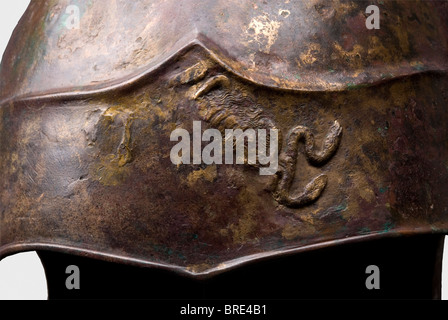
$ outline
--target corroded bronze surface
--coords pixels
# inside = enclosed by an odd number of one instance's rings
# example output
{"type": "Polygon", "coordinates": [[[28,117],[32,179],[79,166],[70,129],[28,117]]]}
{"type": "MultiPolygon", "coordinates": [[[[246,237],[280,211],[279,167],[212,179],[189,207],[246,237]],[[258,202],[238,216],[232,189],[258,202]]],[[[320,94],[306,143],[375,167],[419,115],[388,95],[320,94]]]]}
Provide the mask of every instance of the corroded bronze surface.
{"type": "Polygon", "coordinates": [[[448,232],[448,76],[448,6],[446,2],[385,1],[377,4],[383,14],[379,31],[365,28],[365,3],[348,1],[287,1],[272,3],[236,1],[97,1],[78,4],[82,15],[79,30],[67,30],[61,26],[67,1],[32,2],[9,45],[1,65],[0,152],[0,257],[25,249],[49,248],[131,263],[163,267],[194,275],[209,275],[252,260],[362,239],[417,233],[448,232]],[[280,165],[276,175],[260,175],[257,165],[201,164],[172,164],[170,133],[178,127],[192,132],[193,121],[202,121],[202,128],[278,129],[281,137],[279,145],[280,165]]]}

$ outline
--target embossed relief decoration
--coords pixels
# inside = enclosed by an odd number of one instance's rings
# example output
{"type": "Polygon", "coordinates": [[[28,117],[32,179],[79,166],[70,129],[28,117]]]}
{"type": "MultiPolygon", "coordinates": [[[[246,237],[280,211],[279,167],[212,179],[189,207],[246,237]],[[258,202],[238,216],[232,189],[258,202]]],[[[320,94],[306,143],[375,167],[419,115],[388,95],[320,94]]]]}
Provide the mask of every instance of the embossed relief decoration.
{"type": "MultiPolygon", "coordinates": [[[[226,129],[240,129],[244,131],[248,129],[277,129],[278,127],[272,117],[264,111],[265,107],[256,101],[248,88],[231,79],[226,75],[210,68],[214,64],[209,61],[200,61],[172,78],[170,82],[173,86],[189,85],[188,98],[197,101],[198,111],[202,121],[206,121],[212,128],[216,128],[224,134],[226,129]]],[[[297,165],[297,158],[301,155],[305,157],[310,166],[319,167],[329,161],[337,151],[342,135],[342,128],[338,121],[334,120],[320,146],[316,146],[313,132],[310,128],[299,123],[293,126],[288,130],[283,144],[283,134],[279,132],[279,167],[273,179],[272,196],[279,204],[292,208],[299,208],[315,201],[320,197],[327,184],[328,178],[326,174],[322,173],[314,177],[298,190],[292,188],[297,165]],[[299,149],[300,142],[304,144],[304,150],[299,149]]],[[[267,149],[267,145],[262,147],[267,149]]]]}

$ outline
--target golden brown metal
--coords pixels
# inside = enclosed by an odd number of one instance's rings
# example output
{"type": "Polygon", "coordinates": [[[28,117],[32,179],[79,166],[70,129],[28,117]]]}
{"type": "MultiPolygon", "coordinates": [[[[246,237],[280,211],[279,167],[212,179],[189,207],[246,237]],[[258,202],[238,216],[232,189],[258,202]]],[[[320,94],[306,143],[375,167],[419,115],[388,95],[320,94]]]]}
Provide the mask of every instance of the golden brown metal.
{"type": "Polygon", "coordinates": [[[177,1],[80,1],[80,29],[69,30],[64,27],[65,8],[74,1],[33,1],[13,35],[2,61],[0,76],[0,257],[23,250],[52,249],[134,264],[166,268],[195,276],[211,275],[253,260],[354,241],[416,233],[446,233],[448,229],[448,76],[448,2],[386,1],[377,3],[381,11],[381,29],[366,29],[366,2],[350,1],[177,1]],[[202,121],[202,127],[223,130],[229,128],[278,129],[281,133],[279,170],[275,176],[262,176],[255,165],[172,165],[170,133],[178,127],[192,132],[193,121],[202,121]]]}

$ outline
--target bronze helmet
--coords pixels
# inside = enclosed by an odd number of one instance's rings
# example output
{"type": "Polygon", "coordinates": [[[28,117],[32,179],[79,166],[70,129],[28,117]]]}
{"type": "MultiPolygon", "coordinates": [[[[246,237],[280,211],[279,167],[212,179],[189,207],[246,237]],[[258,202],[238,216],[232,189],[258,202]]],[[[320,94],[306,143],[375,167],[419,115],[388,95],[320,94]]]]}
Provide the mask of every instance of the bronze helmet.
{"type": "MultiPolygon", "coordinates": [[[[375,1],[382,12],[380,29],[366,28],[366,2],[353,1],[246,1],[222,0],[144,1],[133,2],[97,0],[76,3],[80,15],[79,28],[68,28],[66,10],[72,0],[32,1],[14,33],[2,60],[0,75],[0,258],[25,250],[52,250],[116,262],[167,269],[196,278],[211,277],[249,262],[337,245],[381,238],[420,234],[445,234],[448,230],[448,74],[448,6],[447,2],[375,1]],[[181,128],[193,136],[199,122],[200,135],[207,129],[215,129],[225,137],[226,129],[278,131],[278,165],[272,174],[260,174],[268,165],[242,158],[244,163],[204,162],[200,156],[209,139],[196,146],[192,143],[190,162],[174,163],[170,156],[177,142],[172,139],[173,130],[181,128]]],[[[263,146],[269,149],[274,143],[269,139],[263,146]]]]}

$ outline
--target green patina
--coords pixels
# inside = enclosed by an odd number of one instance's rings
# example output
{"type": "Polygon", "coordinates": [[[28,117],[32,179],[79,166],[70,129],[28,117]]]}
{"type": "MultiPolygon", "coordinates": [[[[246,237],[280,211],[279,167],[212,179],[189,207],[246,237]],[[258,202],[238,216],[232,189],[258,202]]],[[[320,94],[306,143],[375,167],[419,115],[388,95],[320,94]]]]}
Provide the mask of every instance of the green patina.
{"type": "Polygon", "coordinates": [[[367,87],[369,85],[365,84],[359,84],[351,83],[347,83],[347,89],[350,90],[354,90],[367,87]]]}
{"type": "Polygon", "coordinates": [[[385,128],[380,127],[379,126],[377,130],[379,134],[383,137],[385,137],[387,133],[388,127],[383,127],[385,128]]]}
{"type": "Polygon", "coordinates": [[[384,193],[388,191],[388,187],[387,186],[385,187],[380,187],[379,190],[380,193],[384,193]]]}
{"type": "Polygon", "coordinates": [[[386,222],[383,226],[383,230],[379,233],[386,233],[390,231],[394,226],[395,225],[391,222],[390,221],[386,222]]]}
{"type": "Polygon", "coordinates": [[[414,68],[413,69],[420,71],[424,70],[425,68],[425,66],[421,63],[420,62],[418,63],[412,67],[414,68]]]}
{"type": "Polygon", "coordinates": [[[337,212],[342,212],[346,210],[347,208],[347,204],[344,200],[344,202],[335,207],[334,206],[334,211],[337,212]]]}

